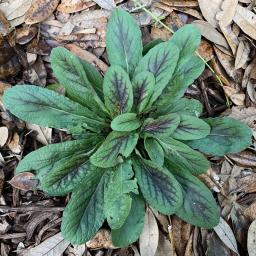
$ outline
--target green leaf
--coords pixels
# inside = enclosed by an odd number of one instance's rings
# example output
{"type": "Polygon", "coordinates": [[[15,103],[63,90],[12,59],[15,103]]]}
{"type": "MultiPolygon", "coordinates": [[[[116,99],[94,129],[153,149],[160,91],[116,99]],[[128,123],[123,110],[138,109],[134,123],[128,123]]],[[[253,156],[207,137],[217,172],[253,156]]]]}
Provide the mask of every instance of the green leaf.
{"type": "Polygon", "coordinates": [[[154,114],[154,116],[165,115],[171,113],[183,114],[190,115],[198,117],[202,114],[203,110],[203,106],[201,102],[195,99],[191,98],[191,99],[186,98],[182,98],[172,103],[168,104],[164,106],[160,106],[154,114]]]}
{"type": "Polygon", "coordinates": [[[92,150],[102,139],[102,137],[92,134],[86,138],[78,140],[62,142],[63,143],[50,144],[30,153],[23,158],[20,162],[16,169],[16,172],[23,172],[32,170],[39,171],[45,168],[49,170],[60,160],[66,157],[70,158],[72,156],[76,153],[84,152],[88,152],[92,150]]]}
{"type": "Polygon", "coordinates": [[[116,229],[111,231],[113,244],[118,247],[126,247],[138,240],[139,237],[142,231],[144,226],[145,210],[145,203],[143,199],[139,196],[133,194],[132,197],[132,204],[130,212],[123,225],[120,229],[116,229]]]}
{"type": "Polygon", "coordinates": [[[132,107],[133,103],[133,94],[132,85],[131,83],[128,75],[121,67],[117,66],[111,66],[106,73],[104,78],[103,89],[104,96],[105,102],[107,108],[110,112],[112,117],[114,117],[123,113],[126,113],[130,111],[132,107]]]}
{"type": "Polygon", "coordinates": [[[144,142],[144,146],[151,160],[157,164],[157,165],[162,166],[164,162],[164,152],[162,147],[156,139],[152,138],[145,138],[144,142]]]}
{"type": "Polygon", "coordinates": [[[166,158],[175,166],[179,166],[182,170],[184,169],[189,171],[194,175],[198,175],[207,171],[210,167],[210,165],[207,159],[200,153],[190,148],[190,147],[183,143],[178,141],[171,138],[167,138],[163,139],[158,139],[163,148],[164,149],[166,158]]]}
{"type": "Polygon", "coordinates": [[[189,85],[191,85],[195,80],[197,78],[201,75],[205,68],[205,64],[204,63],[200,58],[195,56],[190,56],[192,57],[188,57],[185,61],[180,64],[178,64],[176,69],[166,89],[158,102],[158,105],[165,105],[169,104],[174,103],[182,97],[187,89],[189,85]]]}
{"type": "Polygon", "coordinates": [[[206,137],[210,132],[210,127],[207,123],[200,119],[196,117],[182,114],[181,116],[180,114],[180,122],[177,128],[172,135],[173,138],[180,140],[195,140],[206,137]]]}
{"type": "MultiPolygon", "coordinates": [[[[62,47],[56,47],[51,51],[51,55],[50,57],[51,61],[51,65],[54,73],[61,85],[65,87],[66,93],[68,97],[74,101],[79,103],[84,106],[88,107],[93,110],[97,107],[98,113],[101,114],[102,112],[97,104],[102,105],[103,102],[99,103],[100,99],[99,99],[93,86],[96,82],[96,86],[100,86],[100,82],[102,85],[102,78],[100,74],[91,64],[87,63],[76,56],[66,49],[62,47]],[[90,77],[91,81],[87,78],[90,77]]],[[[96,89],[99,91],[99,88],[96,89]]]]}
{"type": "Polygon", "coordinates": [[[73,125],[80,124],[85,124],[88,130],[99,132],[99,129],[106,127],[105,121],[87,108],[53,91],[43,88],[31,85],[18,85],[5,91],[3,99],[5,107],[18,117],[28,122],[44,126],[56,128],[68,128],[73,125]]]}
{"type": "Polygon", "coordinates": [[[155,39],[144,45],[143,50],[143,56],[147,54],[149,50],[150,50],[154,47],[160,43],[164,42],[162,39],[158,38],[156,39],[155,39]]]}
{"type": "Polygon", "coordinates": [[[172,214],[181,206],[182,202],[182,195],[181,188],[179,184],[172,174],[171,174],[165,169],[156,165],[151,161],[146,160],[139,158],[133,159],[133,164],[135,173],[140,189],[144,197],[149,204],[154,208],[160,212],[164,214],[172,214]]]}
{"type": "Polygon", "coordinates": [[[197,226],[205,228],[212,228],[219,223],[220,213],[216,202],[208,188],[198,179],[191,174],[187,171],[182,169],[177,169],[177,167],[168,164],[168,168],[173,174],[180,184],[181,184],[183,196],[183,205],[175,213],[178,217],[191,224],[197,226]]]}
{"type": "Polygon", "coordinates": [[[112,131],[107,137],[105,140],[96,152],[92,155],[90,159],[92,163],[96,166],[104,168],[107,168],[112,167],[120,163],[122,160],[121,156],[125,157],[126,159],[131,154],[135,147],[137,143],[138,139],[138,135],[136,134],[131,134],[129,133],[112,131]]]}
{"type": "Polygon", "coordinates": [[[170,115],[160,116],[160,117],[156,119],[148,118],[145,120],[141,129],[143,133],[147,136],[156,137],[167,137],[174,132],[177,127],[178,127],[180,122],[180,118],[179,115],[175,114],[168,114],[170,115]]]}
{"type": "Polygon", "coordinates": [[[131,207],[132,203],[132,199],[129,193],[132,192],[138,194],[138,188],[136,180],[132,180],[134,174],[132,168],[131,163],[125,162],[116,167],[110,174],[109,180],[105,187],[104,196],[104,210],[109,226],[113,229],[119,229],[124,223],[129,214],[131,207]]]}
{"type": "Polygon", "coordinates": [[[132,131],[137,129],[141,126],[141,122],[135,113],[126,113],[115,117],[112,121],[111,124],[111,128],[115,131],[132,131]]]}
{"type": "Polygon", "coordinates": [[[152,73],[155,77],[155,85],[153,94],[151,97],[150,102],[152,103],[159,97],[166,86],[172,77],[174,71],[179,57],[179,51],[176,45],[169,42],[165,42],[159,44],[150,50],[141,60],[136,68],[135,73],[136,75],[144,71],[148,71],[152,73]]]}
{"type": "Polygon", "coordinates": [[[189,24],[182,27],[174,33],[170,41],[174,43],[179,49],[180,50],[179,65],[189,56],[190,56],[195,53],[195,52],[199,46],[201,41],[201,35],[200,31],[196,26],[189,24]]]}
{"type": "Polygon", "coordinates": [[[154,91],[155,79],[153,74],[147,71],[143,71],[143,72],[137,74],[133,80],[132,82],[133,86],[134,102],[134,107],[140,114],[147,107],[148,103],[153,92],[154,91]]]}
{"type": "Polygon", "coordinates": [[[53,169],[50,170],[42,175],[41,172],[40,184],[40,188],[50,195],[61,195],[66,194],[72,191],[85,181],[89,184],[93,182],[96,179],[102,176],[105,169],[101,169],[94,166],[90,164],[88,156],[84,154],[76,155],[71,157],[67,157],[63,159],[55,164],[53,169]]]}
{"type": "Polygon", "coordinates": [[[142,48],[141,32],[139,27],[135,20],[126,12],[118,8],[113,11],[111,16],[108,22],[106,40],[106,45],[108,57],[109,61],[111,65],[117,65],[122,67],[128,74],[132,75],[134,70],[142,56],[142,48]]]}
{"type": "Polygon", "coordinates": [[[228,117],[221,118],[212,118],[204,119],[204,121],[210,125],[211,131],[209,135],[199,140],[193,141],[189,141],[188,145],[205,153],[220,156],[230,153],[237,153],[247,148],[251,143],[251,138],[252,134],[251,130],[247,125],[243,124],[239,121],[228,117]]]}
{"type": "Polygon", "coordinates": [[[91,239],[96,233],[103,223],[105,218],[103,204],[104,206],[104,201],[103,197],[104,191],[105,176],[98,180],[99,183],[88,184],[85,182],[75,191],[73,192],[70,200],[64,211],[62,223],[61,228],[62,234],[64,238],[74,244],[82,244],[91,239]]]}

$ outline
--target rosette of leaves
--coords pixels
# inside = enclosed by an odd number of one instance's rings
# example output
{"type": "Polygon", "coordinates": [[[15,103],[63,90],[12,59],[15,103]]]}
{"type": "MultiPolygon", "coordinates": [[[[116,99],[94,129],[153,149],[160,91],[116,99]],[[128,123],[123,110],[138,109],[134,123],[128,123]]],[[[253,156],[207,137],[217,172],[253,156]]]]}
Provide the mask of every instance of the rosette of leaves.
{"type": "Polygon", "coordinates": [[[182,219],[194,225],[210,229],[219,223],[219,211],[213,195],[197,177],[208,169],[210,165],[203,153],[220,156],[225,154],[238,152],[246,148],[251,143],[251,132],[248,127],[236,120],[226,117],[199,119],[203,107],[198,100],[183,98],[184,92],[204,70],[204,62],[195,54],[200,42],[200,33],[193,25],[187,25],[178,30],[168,42],[154,41],[143,47],[140,30],[135,20],[127,12],[115,8],[108,22],[106,42],[110,66],[103,78],[96,68],[60,46],[52,50],[51,63],[54,74],[65,89],[65,97],[51,90],[32,85],[18,85],[6,91],[3,98],[5,107],[16,116],[28,122],[50,127],[66,129],[72,136],[73,140],[45,146],[25,156],[16,168],[16,172],[35,171],[41,189],[50,195],[63,195],[72,192],[71,198],[64,212],[61,228],[64,237],[75,244],[83,243],[92,238],[100,227],[107,224],[111,228],[113,244],[117,246],[125,246],[137,240],[143,228],[146,204],[163,214],[176,214],[182,219]]]}

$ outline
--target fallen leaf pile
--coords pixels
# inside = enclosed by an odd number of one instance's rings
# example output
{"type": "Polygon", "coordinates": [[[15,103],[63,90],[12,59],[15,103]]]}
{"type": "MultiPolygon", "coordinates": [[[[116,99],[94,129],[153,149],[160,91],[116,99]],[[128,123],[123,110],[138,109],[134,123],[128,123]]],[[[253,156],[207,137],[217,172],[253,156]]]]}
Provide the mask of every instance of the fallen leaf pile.
{"type": "Polygon", "coordinates": [[[14,255],[23,256],[47,255],[62,256],[102,255],[137,256],[213,256],[256,255],[256,96],[256,0],[75,0],[1,0],[0,5],[0,222],[0,256],[14,255]],[[188,23],[194,24],[201,31],[202,40],[198,53],[207,61],[208,65],[201,77],[186,90],[186,96],[200,100],[204,105],[203,117],[216,116],[230,116],[247,124],[253,129],[254,141],[250,148],[241,153],[227,155],[223,158],[207,156],[212,164],[211,169],[199,178],[212,190],[219,204],[222,217],[220,223],[212,231],[194,227],[184,222],[175,216],[165,216],[148,207],[144,229],[138,242],[127,248],[115,248],[112,244],[107,227],[99,231],[93,239],[82,245],[75,246],[64,240],[60,233],[61,216],[69,197],[51,197],[36,189],[37,182],[31,172],[14,175],[15,167],[23,156],[41,146],[71,139],[65,131],[42,127],[21,121],[9,113],[2,104],[2,95],[6,89],[16,84],[34,84],[54,90],[61,94],[65,94],[64,88],[55,81],[49,62],[49,55],[53,47],[64,46],[78,56],[94,65],[102,73],[106,72],[108,65],[105,49],[106,26],[111,10],[117,6],[123,8],[132,14],[142,29],[144,44],[154,39],[168,40],[173,34],[157,21],[160,21],[174,31],[188,23]],[[158,20],[152,18],[143,8],[149,10],[158,20]],[[141,8],[136,3],[140,2],[141,8]]]}

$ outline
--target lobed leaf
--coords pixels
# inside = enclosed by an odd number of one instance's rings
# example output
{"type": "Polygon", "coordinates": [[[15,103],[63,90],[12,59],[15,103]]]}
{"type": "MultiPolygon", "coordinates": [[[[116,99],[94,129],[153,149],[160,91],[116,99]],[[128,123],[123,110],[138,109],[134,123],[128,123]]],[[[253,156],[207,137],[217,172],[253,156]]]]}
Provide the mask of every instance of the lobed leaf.
{"type": "Polygon", "coordinates": [[[180,122],[177,128],[172,135],[173,138],[180,140],[195,140],[206,137],[210,132],[210,127],[207,123],[200,119],[196,117],[182,114],[180,116],[180,122]]]}
{"type": "Polygon", "coordinates": [[[70,200],[63,213],[63,218],[61,226],[61,230],[64,238],[74,244],[82,244],[91,239],[102,225],[104,221],[105,217],[103,205],[104,205],[103,195],[104,193],[104,186],[106,177],[104,176],[92,184],[87,184],[86,181],[81,185],[73,192],[70,200]]]}
{"type": "Polygon", "coordinates": [[[218,224],[220,216],[220,213],[216,202],[208,188],[198,179],[191,174],[187,170],[179,169],[175,166],[173,166],[168,162],[168,168],[173,174],[177,180],[181,185],[183,196],[183,204],[175,213],[178,217],[191,224],[194,225],[205,228],[212,228],[218,224]]]}
{"type": "Polygon", "coordinates": [[[152,73],[155,77],[155,84],[154,91],[151,97],[150,101],[151,105],[160,95],[165,88],[172,77],[174,71],[176,67],[179,56],[179,51],[177,47],[174,43],[169,42],[165,42],[157,45],[148,52],[141,60],[135,70],[135,75],[144,71],[148,71],[152,73]]]}
{"type": "Polygon", "coordinates": [[[252,133],[250,128],[246,125],[237,120],[231,118],[225,117],[220,118],[208,118],[203,120],[210,125],[211,131],[209,135],[202,139],[188,142],[188,145],[205,153],[220,156],[230,153],[237,153],[241,151],[250,146],[252,133]]]}
{"type": "Polygon", "coordinates": [[[167,138],[163,139],[158,139],[159,142],[163,148],[165,153],[165,157],[171,162],[173,166],[177,166],[178,168],[182,170],[186,170],[190,171],[193,175],[198,175],[207,171],[210,167],[210,165],[207,159],[200,153],[190,148],[190,147],[183,143],[179,141],[175,140],[171,138],[167,138]]]}
{"type": "Polygon", "coordinates": [[[111,16],[108,22],[107,28],[106,43],[106,47],[109,61],[111,65],[117,65],[123,68],[128,74],[132,75],[139,61],[142,56],[142,47],[141,32],[139,27],[134,19],[126,12],[118,8],[113,11],[111,16]]]}
{"type": "Polygon", "coordinates": [[[130,162],[124,162],[116,167],[114,170],[110,172],[108,184],[106,184],[104,194],[104,210],[109,226],[113,229],[119,229],[124,223],[129,214],[131,207],[132,203],[132,199],[129,192],[132,192],[138,194],[138,189],[136,180],[132,180],[134,175],[131,164],[130,162]]]}
{"type": "Polygon", "coordinates": [[[143,71],[143,72],[137,74],[132,81],[133,87],[134,101],[133,99],[134,105],[134,109],[138,111],[139,113],[143,112],[148,105],[150,98],[154,90],[155,80],[154,75],[151,73],[147,71],[143,71]]]}
{"type": "Polygon", "coordinates": [[[115,131],[132,131],[138,129],[141,125],[141,120],[138,118],[136,113],[126,113],[117,116],[112,120],[111,124],[111,128],[115,131]]]}
{"type": "Polygon", "coordinates": [[[133,94],[132,85],[131,83],[128,75],[121,67],[117,66],[111,66],[108,70],[105,75],[103,86],[103,90],[105,103],[106,107],[109,111],[112,117],[114,117],[121,114],[129,112],[131,110],[133,103],[133,94]]]}
{"type": "Polygon", "coordinates": [[[137,159],[133,159],[133,165],[136,177],[141,191],[143,196],[150,205],[151,206],[160,212],[168,215],[173,213],[181,206],[182,202],[182,195],[181,188],[179,184],[172,174],[163,168],[158,166],[151,161],[146,160],[139,158],[135,158],[137,159]]]}
{"type": "Polygon", "coordinates": [[[80,124],[84,124],[89,130],[98,132],[102,128],[106,127],[105,120],[99,117],[93,112],[87,108],[57,93],[47,89],[31,85],[19,85],[7,90],[6,91],[3,98],[4,104],[14,115],[28,122],[48,127],[57,128],[68,128],[73,125],[80,124]]]}
{"type": "Polygon", "coordinates": [[[155,119],[151,118],[147,118],[144,122],[142,126],[141,130],[146,136],[157,137],[167,137],[172,134],[179,125],[180,121],[180,119],[179,115],[175,114],[171,114],[167,115],[158,117],[160,118],[155,119]]]}
{"type": "Polygon", "coordinates": [[[132,204],[130,212],[124,223],[121,228],[112,230],[111,232],[112,236],[112,241],[114,245],[114,246],[121,247],[125,247],[131,244],[136,241],[139,237],[141,232],[142,232],[144,226],[145,210],[145,203],[143,199],[139,196],[134,194],[131,195],[132,199],[132,204]]]}
{"type": "Polygon", "coordinates": [[[126,159],[131,154],[135,147],[137,143],[138,139],[138,135],[129,133],[112,131],[107,137],[100,147],[98,149],[91,157],[90,159],[93,165],[104,168],[107,168],[115,166],[122,161],[121,156],[125,157],[126,159]]]}
{"type": "Polygon", "coordinates": [[[160,166],[163,166],[164,160],[164,151],[162,147],[156,139],[152,138],[145,138],[144,141],[144,146],[149,156],[149,157],[152,161],[153,162],[160,166]]]}

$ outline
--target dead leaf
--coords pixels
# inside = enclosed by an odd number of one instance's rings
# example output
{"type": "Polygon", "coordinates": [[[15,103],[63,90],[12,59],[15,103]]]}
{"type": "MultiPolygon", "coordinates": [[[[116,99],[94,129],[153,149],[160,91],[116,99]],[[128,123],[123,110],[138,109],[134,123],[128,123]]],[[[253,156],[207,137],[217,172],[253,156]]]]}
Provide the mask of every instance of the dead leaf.
{"type": "Polygon", "coordinates": [[[232,230],[225,220],[221,217],[220,220],[219,224],[215,227],[214,226],[214,230],[224,244],[233,251],[239,255],[236,239],[234,235],[232,230]]]}
{"type": "Polygon", "coordinates": [[[256,202],[253,203],[248,207],[244,210],[244,215],[250,219],[251,220],[255,220],[256,218],[256,202]]]}
{"type": "Polygon", "coordinates": [[[192,23],[197,26],[201,32],[202,36],[204,37],[210,41],[214,43],[222,46],[227,49],[229,49],[229,47],[225,39],[222,34],[217,31],[211,24],[205,21],[201,20],[197,20],[192,23]]]}
{"type": "Polygon", "coordinates": [[[249,173],[249,174],[241,176],[236,178],[237,186],[232,192],[234,193],[238,192],[249,193],[255,193],[256,191],[256,174],[254,173],[249,173]]]}
{"type": "Polygon", "coordinates": [[[54,11],[57,7],[59,2],[59,0],[34,0],[31,6],[27,12],[26,11],[26,16],[25,23],[28,24],[33,24],[41,22],[47,19],[54,11]]]}
{"type": "Polygon", "coordinates": [[[94,5],[94,3],[85,1],[83,0],[62,0],[60,4],[58,5],[57,10],[64,13],[72,13],[84,10],[94,5]]]}
{"type": "Polygon", "coordinates": [[[238,0],[224,0],[221,6],[222,11],[219,12],[216,16],[216,17],[219,21],[221,26],[225,27],[230,25],[232,23],[234,15],[235,15],[237,6],[238,4],[238,0]]]}
{"type": "Polygon", "coordinates": [[[226,39],[226,40],[232,51],[233,55],[235,55],[237,50],[238,44],[239,46],[239,41],[237,36],[233,31],[231,27],[232,26],[227,26],[225,27],[220,24],[220,27],[221,31],[226,39]]]}
{"type": "Polygon", "coordinates": [[[24,27],[16,29],[16,43],[20,44],[21,45],[27,44],[29,42],[36,36],[37,32],[37,27],[33,26],[34,27],[24,27]]]}
{"type": "Polygon", "coordinates": [[[212,26],[217,27],[218,27],[218,22],[216,18],[216,14],[221,11],[221,5],[223,1],[224,0],[210,0],[212,1],[206,0],[198,0],[199,6],[204,17],[212,26]]]}
{"type": "Polygon", "coordinates": [[[237,69],[246,67],[245,66],[245,65],[249,59],[250,50],[250,46],[248,42],[244,40],[241,40],[239,43],[236,54],[235,64],[235,68],[237,69]]]}
{"type": "Polygon", "coordinates": [[[2,127],[0,127],[0,147],[3,147],[6,143],[8,139],[8,133],[9,135],[8,130],[8,128],[4,126],[2,127]]]}
{"type": "Polygon", "coordinates": [[[256,256],[256,220],[254,220],[251,224],[248,231],[248,235],[247,244],[248,252],[249,256],[256,256]]]}
{"type": "Polygon", "coordinates": [[[167,237],[161,232],[159,234],[159,241],[156,253],[155,252],[155,256],[174,256],[175,254],[173,247],[167,237]]]}
{"type": "Polygon", "coordinates": [[[253,13],[253,12],[246,8],[239,5],[238,5],[233,19],[234,21],[243,31],[245,33],[249,36],[255,40],[256,40],[256,14],[253,13]]]}
{"type": "Polygon", "coordinates": [[[26,250],[22,252],[24,256],[36,256],[34,255],[43,256],[62,256],[67,247],[69,246],[70,242],[66,241],[62,236],[61,233],[59,233],[47,239],[37,246],[33,248],[29,249],[26,250]]]}
{"type": "Polygon", "coordinates": [[[256,168],[256,154],[252,152],[248,151],[244,151],[236,154],[229,154],[228,157],[232,160],[238,165],[242,166],[243,167],[247,167],[256,168]]]}
{"type": "Polygon", "coordinates": [[[214,56],[213,49],[211,45],[207,40],[203,39],[202,38],[200,45],[198,49],[198,52],[207,62],[214,58],[214,56]]]}
{"type": "Polygon", "coordinates": [[[230,98],[233,103],[238,106],[244,106],[245,96],[245,94],[243,93],[235,93],[237,94],[233,94],[230,98]]]}
{"type": "Polygon", "coordinates": [[[32,130],[36,132],[37,134],[36,139],[41,143],[44,145],[49,145],[47,144],[51,143],[52,129],[53,128],[41,127],[37,125],[27,123],[27,128],[32,130]]]}
{"type": "Polygon", "coordinates": [[[93,0],[94,2],[98,4],[101,8],[108,10],[111,10],[116,7],[115,1],[113,0],[93,0]]]}
{"type": "Polygon", "coordinates": [[[148,207],[146,213],[145,217],[144,228],[140,236],[139,243],[140,252],[141,256],[154,256],[156,252],[158,246],[159,238],[159,232],[157,223],[154,215],[150,209],[148,207]]]}
{"type": "Polygon", "coordinates": [[[111,236],[111,234],[109,230],[105,229],[100,229],[92,239],[87,242],[86,241],[86,246],[91,249],[103,249],[101,248],[110,249],[114,249],[115,248],[112,243],[111,236]]]}
{"type": "Polygon", "coordinates": [[[223,243],[215,233],[214,232],[208,235],[206,240],[207,242],[207,248],[206,255],[209,256],[217,256],[215,255],[224,256],[230,256],[230,252],[229,250],[223,243]]]}
{"type": "Polygon", "coordinates": [[[20,190],[29,191],[27,190],[32,190],[36,189],[37,184],[38,186],[38,182],[35,178],[35,176],[33,173],[27,172],[22,172],[24,173],[20,173],[14,176],[9,182],[12,186],[20,190]]]}
{"type": "Polygon", "coordinates": [[[21,152],[21,147],[19,143],[19,137],[18,133],[14,133],[14,134],[11,140],[8,144],[9,149],[13,152],[13,153],[18,154],[21,152]]]}

